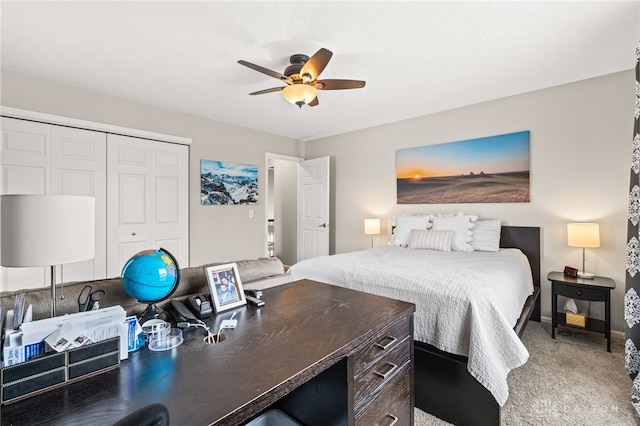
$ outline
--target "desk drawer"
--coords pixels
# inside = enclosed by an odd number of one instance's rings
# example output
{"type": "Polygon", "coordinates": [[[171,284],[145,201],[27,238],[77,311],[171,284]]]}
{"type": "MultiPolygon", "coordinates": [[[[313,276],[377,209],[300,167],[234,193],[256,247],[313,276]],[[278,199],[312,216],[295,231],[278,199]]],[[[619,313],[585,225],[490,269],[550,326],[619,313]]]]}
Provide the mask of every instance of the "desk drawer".
{"type": "Polygon", "coordinates": [[[396,377],[400,370],[411,362],[410,353],[411,338],[406,337],[392,352],[380,359],[378,363],[359,377],[356,377],[354,384],[354,396],[355,406],[357,407],[365,402],[365,400],[375,395],[378,389],[385,385],[396,377]]]}
{"type": "Polygon", "coordinates": [[[411,395],[411,383],[410,364],[406,364],[399,373],[385,388],[376,398],[358,412],[356,412],[355,421],[356,426],[389,426],[393,425],[398,426],[403,426],[410,425],[412,416],[411,395]]]}
{"type": "Polygon", "coordinates": [[[556,294],[563,296],[581,300],[602,301],[606,301],[608,296],[608,289],[602,289],[592,288],[585,286],[572,285],[556,282],[555,286],[556,294]]]}
{"type": "Polygon", "coordinates": [[[379,358],[392,351],[408,336],[412,337],[411,318],[408,317],[393,325],[385,333],[381,333],[381,336],[358,352],[354,358],[354,376],[356,377],[369,368],[378,362],[379,358]]]}

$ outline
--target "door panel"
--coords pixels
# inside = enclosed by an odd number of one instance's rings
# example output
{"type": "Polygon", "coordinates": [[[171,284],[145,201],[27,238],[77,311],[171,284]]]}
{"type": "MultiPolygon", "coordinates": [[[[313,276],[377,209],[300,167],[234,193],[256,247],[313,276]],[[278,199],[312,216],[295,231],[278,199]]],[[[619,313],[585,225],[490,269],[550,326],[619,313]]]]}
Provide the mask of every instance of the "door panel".
{"type": "Polygon", "coordinates": [[[189,262],[188,251],[188,147],[117,135],[109,135],[108,144],[108,159],[109,163],[108,180],[108,276],[119,276],[124,263],[133,255],[142,250],[164,248],[173,254],[181,265],[188,266],[189,262]]]}
{"type": "Polygon", "coordinates": [[[299,228],[298,261],[310,258],[329,254],[329,179],[330,165],[329,156],[316,159],[299,162],[299,199],[300,207],[299,228]]]}
{"type": "MultiPolygon", "coordinates": [[[[95,196],[96,200],[96,240],[95,258],[88,261],[63,265],[57,269],[57,282],[104,278],[106,270],[106,211],[106,182],[105,178],[106,164],[106,135],[102,133],[2,117],[2,141],[0,147],[0,193],[5,194],[54,194],[95,196]]],[[[0,290],[12,290],[45,286],[50,285],[49,268],[1,268],[0,279],[0,290]]],[[[43,221],[47,214],[43,212],[43,221]]]]}
{"type": "Polygon", "coordinates": [[[2,163],[2,194],[45,194],[50,184],[49,173],[49,168],[45,166],[35,166],[31,167],[25,166],[18,166],[2,163]]]}
{"type": "Polygon", "coordinates": [[[95,258],[86,261],[62,265],[57,270],[56,282],[66,282],[106,278],[106,134],[99,132],[52,125],[52,147],[51,151],[52,175],[52,194],[90,196],[95,197],[95,258]]]}

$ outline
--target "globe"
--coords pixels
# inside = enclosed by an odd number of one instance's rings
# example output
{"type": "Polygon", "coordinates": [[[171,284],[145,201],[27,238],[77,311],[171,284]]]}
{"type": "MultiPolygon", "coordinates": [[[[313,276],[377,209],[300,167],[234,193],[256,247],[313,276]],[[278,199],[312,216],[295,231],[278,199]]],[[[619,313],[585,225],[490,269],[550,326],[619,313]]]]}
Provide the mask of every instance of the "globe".
{"type": "Polygon", "coordinates": [[[143,319],[157,318],[158,314],[154,304],[167,298],[175,291],[179,283],[179,267],[177,261],[167,250],[160,248],[159,250],[151,249],[142,251],[136,254],[125,263],[121,275],[124,288],[129,295],[144,303],[149,303],[148,307],[142,315],[143,319]]]}

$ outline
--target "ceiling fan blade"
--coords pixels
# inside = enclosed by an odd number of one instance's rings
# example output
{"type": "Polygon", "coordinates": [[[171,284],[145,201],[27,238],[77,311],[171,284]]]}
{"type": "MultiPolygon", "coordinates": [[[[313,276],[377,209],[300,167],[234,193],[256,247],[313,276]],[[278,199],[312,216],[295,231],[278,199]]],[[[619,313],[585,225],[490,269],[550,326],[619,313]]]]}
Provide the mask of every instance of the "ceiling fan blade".
{"type": "Polygon", "coordinates": [[[332,56],[332,52],[326,49],[321,48],[306,62],[300,71],[300,76],[304,78],[305,74],[310,76],[309,81],[315,81],[321,73],[325,68],[332,56]]]}
{"type": "Polygon", "coordinates": [[[268,89],[266,89],[250,93],[249,95],[258,95],[275,92],[281,91],[285,86],[283,87],[276,87],[268,89]]]}
{"type": "Polygon", "coordinates": [[[355,80],[329,79],[317,81],[314,85],[317,89],[322,90],[333,90],[350,89],[363,88],[366,83],[365,81],[355,80]]]}
{"type": "Polygon", "coordinates": [[[309,107],[313,107],[318,105],[319,103],[317,95],[312,101],[307,104],[309,107]]]}
{"type": "Polygon", "coordinates": [[[243,60],[238,60],[238,63],[257,71],[267,75],[284,81],[288,79],[288,77],[280,73],[266,68],[243,60]]]}

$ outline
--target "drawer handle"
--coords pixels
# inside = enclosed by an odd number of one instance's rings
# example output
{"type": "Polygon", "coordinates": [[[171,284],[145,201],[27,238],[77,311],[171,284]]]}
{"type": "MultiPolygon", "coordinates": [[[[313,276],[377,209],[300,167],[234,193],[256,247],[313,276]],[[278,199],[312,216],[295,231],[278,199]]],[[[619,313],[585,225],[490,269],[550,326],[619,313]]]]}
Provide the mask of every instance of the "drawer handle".
{"type": "Polygon", "coordinates": [[[374,373],[379,376],[382,377],[383,380],[386,380],[389,375],[399,366],[395,364],[389,362],[385,364],[385,365],[390,367],[386,372],[382,373],[374,370],[374,373]]]}
{"type": "Polygon", "coordinates": [[[397,417],[387,413],[386,416],[391,418],[391,422],[386,426],[391,426],[395,425],[398,421],[398,419],[397,417]]]}
{"type": "Polygon", "coordinates": [[[390,339],[390,341],[386,344],[378,343],[380,342],[374,344],[383,350],[385,350],[387,349],[395,343],[398,339],[394,337],[390,336],[386,336],[385,339],[390,339]]]}
{"type": "Polygon", "coordinates": [[[583,294],[582,290],[577,290],[576,293],[576,295],[581,296],[583,294]]]}

